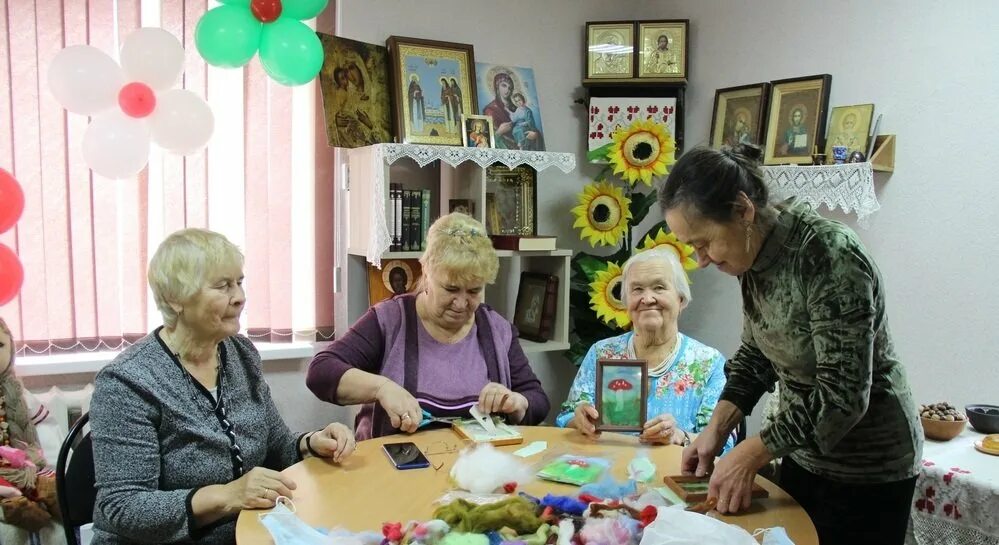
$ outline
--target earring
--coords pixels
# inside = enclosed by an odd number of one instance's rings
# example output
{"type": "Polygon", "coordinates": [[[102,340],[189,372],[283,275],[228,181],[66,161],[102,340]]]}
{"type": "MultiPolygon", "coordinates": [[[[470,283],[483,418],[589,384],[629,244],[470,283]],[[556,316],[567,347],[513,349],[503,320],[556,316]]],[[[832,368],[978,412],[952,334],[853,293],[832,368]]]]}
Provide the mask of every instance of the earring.
{"type": "Polygon", "coordinates": [[[743,223],[745,230],[745,250],[748,254],[751,250],[752,226],[748,221],[743,223]]]}

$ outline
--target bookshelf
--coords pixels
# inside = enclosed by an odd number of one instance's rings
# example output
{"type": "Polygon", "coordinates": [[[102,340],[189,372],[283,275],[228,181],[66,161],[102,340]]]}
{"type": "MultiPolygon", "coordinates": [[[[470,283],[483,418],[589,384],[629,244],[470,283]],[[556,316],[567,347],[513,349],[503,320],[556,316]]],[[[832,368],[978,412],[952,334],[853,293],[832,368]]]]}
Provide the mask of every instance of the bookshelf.
{"type": "MultiPolygon", "coordinates": [[[[537,171],[537,191],[545,191],[544,170],[555,167],[567,173],[575,168],[575,155],[567,153],[484,149],[404,144],[379,144],[348,151],[348,180],[340,197],[347,200],[335,224],[345,233],[345,248],[340,273],[341,296],[336,298],[337,323],[345,323],[343,332],[368,309],[368,264],[379,266],[389,259],[419,259],[421,251],[389,251],[392,241],[390,183],[401,183],[405,189],[430,189],[430,207],[432,219],[447,213],[450,199],[466,199],[474,203],[473,216],[485,224],[487,182],[486,167],[499,162],[511,168],[526,164],[537,171]]],[[[556,275],[559,281],[553,338],[543,343],[520,339],[526,353],[567,350],[569,346],[569,290],[571,249],[557,249],[549,251],[523,251],[497,250],[500,266],[496,282],[486,288],[484,301],[512,321],[522,270],[556,275]]]]}

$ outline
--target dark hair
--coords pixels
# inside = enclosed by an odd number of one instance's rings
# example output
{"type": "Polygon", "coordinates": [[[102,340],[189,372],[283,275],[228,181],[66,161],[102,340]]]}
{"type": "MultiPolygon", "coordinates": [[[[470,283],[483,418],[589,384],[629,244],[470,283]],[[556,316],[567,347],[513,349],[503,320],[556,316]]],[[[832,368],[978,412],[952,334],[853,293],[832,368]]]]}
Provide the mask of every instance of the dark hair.
{"type": "Polygon", "coordinates": [[[672,168],[667,179],[658,190],[658,201],[663,213],[682,205],[693,206],[697,212],[710,219],[720,222],[731,221],[739,192],[743,192],[758,209],[764,209],[768,204],[768,190],[764,183],[760,166],[763,151],[757,146],[742,144],[730,148],[725,146],[720,150],[698,147],[682,155],[672,168]]]}
{"type": "Polygon", "coordinates": [[[517,97],[521,97],[519,98],[526,103],[526,98],[522,93],[518,92],[511,94],[511,99],[516,99],[517,97]]]}

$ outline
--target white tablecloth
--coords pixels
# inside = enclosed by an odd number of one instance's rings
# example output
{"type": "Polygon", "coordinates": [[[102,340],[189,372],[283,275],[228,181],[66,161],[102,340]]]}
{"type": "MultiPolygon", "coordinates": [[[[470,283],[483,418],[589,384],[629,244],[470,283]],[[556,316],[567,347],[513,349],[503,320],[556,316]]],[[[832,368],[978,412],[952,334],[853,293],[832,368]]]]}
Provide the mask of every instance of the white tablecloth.
{"type": "Polygon", "coordinates": [[[924,446],[922,468],[915,490],[909,534],[905,543],[922,545],[973,544],[999,545],[999,457],[976,451],[974,444],[985,436],[969,426],[961,435],[949,441],[940,442],[927,439],[924,446]]]}

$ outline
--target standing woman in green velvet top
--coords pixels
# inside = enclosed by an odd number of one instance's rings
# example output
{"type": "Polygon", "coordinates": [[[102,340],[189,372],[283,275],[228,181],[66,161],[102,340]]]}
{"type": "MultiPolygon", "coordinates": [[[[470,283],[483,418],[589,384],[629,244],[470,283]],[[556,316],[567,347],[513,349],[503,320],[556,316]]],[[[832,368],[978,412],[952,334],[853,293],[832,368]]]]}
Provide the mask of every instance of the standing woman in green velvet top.
{"type": "Polygon", "coordinates": [[[894,348],[887,320],[884,282],[874,261],[854,232],[841,223],[820,217],[806,204],[791,202],[772,204],[762,177],[759,148],[743,145],[720,151],[698,148],[679,158],[657,195],[668,225],[678,238],[696,248],[700,266],[716,265],[720,271],[738,278],[742,290],[744,322],[741,347],[726,365],[727,382],[709,424],[683,452],[682,471],[699,475],[711,474],[710,494],[723,514],[749,507],[751,484],[757,470],[776,457],[782,457],[780,485],[811,515],[822,544],[903,544],[922,448],[921,429],[904,370],[894,348]],[[778,380],[781,386],[780,410],[758,436],[748,438],[715,462],[728,434],[778,380]]]}

